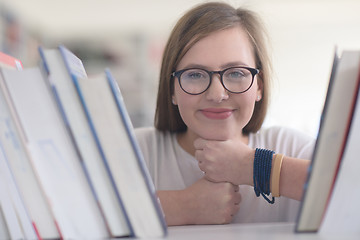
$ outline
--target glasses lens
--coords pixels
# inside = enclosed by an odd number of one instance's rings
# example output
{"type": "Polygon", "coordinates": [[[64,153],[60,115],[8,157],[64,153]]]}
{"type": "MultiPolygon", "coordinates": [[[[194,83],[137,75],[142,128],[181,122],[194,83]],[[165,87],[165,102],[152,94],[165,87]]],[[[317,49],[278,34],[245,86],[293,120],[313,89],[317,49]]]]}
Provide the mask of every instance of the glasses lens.
{"type": "Polygon", "coordinates": [[[236,68],[231,68],[225,71],[223,75],[223,83],[226,88],[230,91],[233,92],[238,93],[246,91],[251,85],[253,80],[253,76],[251,72],[247,69],[238,67],[236,68]]]}
{"type": "Polygon", "coordinates": [[[201,69],[190,69],[183,72],[180,77],[180,84],[183,90],[188,93],[193,94],[197,94],[201,93],[206,90],[208,86],[210,81],[210,77],[208,73],[205,71],[201,69]]]}

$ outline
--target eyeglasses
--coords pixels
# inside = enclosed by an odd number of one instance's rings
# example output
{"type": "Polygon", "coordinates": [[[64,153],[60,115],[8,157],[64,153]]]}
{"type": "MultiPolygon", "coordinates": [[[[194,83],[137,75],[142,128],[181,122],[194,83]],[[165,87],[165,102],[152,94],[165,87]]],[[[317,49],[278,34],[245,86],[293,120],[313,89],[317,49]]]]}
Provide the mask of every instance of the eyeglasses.
{"type": "Polygon", "coordinates": [[[212,79],[212,74],[219,74],[221,83],[226,90],[232,93],[243,93],[250,89],[254,81],[255,75],[259,73],[258,69],[247,67],[231,67],[225,69],[221,71],[209,71],[204,69],[196,68],[190,68],[177,71],[172,73],[171,77],[177,77],[181,88],[183,91],[191,95],[198,95],[203,93],[210,87],[212,79]]]}

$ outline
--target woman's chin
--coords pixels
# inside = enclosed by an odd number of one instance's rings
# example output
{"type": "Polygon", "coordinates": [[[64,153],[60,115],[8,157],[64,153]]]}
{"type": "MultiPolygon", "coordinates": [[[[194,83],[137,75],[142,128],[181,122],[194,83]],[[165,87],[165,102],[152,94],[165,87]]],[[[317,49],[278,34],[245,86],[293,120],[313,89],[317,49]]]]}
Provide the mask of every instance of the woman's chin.
{"type": "Polygon", "coordinates": [[[204,139],[208,140],[223,141],[230,139],[234,136],[234,134],[230,132],[226,131],[212,130],[208,131],[199,133],[199,136],[204,139]]]}

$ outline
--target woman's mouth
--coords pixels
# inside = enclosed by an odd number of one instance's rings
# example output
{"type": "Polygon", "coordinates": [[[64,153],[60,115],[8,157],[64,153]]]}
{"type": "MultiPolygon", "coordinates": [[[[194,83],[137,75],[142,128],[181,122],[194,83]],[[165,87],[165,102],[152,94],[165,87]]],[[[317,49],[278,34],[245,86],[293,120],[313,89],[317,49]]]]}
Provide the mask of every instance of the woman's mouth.
{"type": "Polygon", "coordinates": [[[232,115],[233,111],[232,109],[222,108],[205,108],[207,109],[202,109],[201,112],[204,116],[210,119],[214,119],[219,120],[226,119],[232,115]]]}

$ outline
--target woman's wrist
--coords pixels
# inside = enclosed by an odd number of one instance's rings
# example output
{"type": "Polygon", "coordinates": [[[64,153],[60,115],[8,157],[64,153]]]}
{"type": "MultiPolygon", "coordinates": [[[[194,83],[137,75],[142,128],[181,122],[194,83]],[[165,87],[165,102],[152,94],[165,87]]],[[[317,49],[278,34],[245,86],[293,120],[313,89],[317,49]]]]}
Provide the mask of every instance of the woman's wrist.
{"type": "Polygon", "coordinates": [[[271,199],[266,196],[270,196],[270,181],[274,151],[266,149],[256,148],[255,152],[254,163],[253,173],[254,191],[258,198],[261,194],[265,200],[272,204],[274,203],[274,199],[273,195],[271,199]]]}
{"type": "Polygon", "coordinates": [[[253,186],[253,171],[254,163],[255,149],[249,149],[249,151],[247,155],[245,156],[245,160],[241,167],[241,172],[239,182],[238,186],[239,185],[248,185],[253,186]]]}
{"type": "Polygon", "coordinates": [[[163,210],[165,215],[165,219],[168,226],[185,225],[190,224],[189,219],[192,219],[189,216],[188,211],[186,211],[189,209],[182,204],[187,202],[184,198],[188,196],[183,192],[186,190],[170,190],[168,191],[157,191],[157,194],[160,200],[161,204],[163,210]]]}
{"type": "Polygon", "coordinates": [[[275,152],[271,150],[257,148],[255,151],[253,166],[253,184],[255,193],[258,198],[261,194],[265,200],[272,204],[275,202],[275,197],[280,197],[280,176],[282,164],[284,156],[283,154],[275,154],[275,152]],[[271,198],[267,197],[271,194],[271,198]]]}

